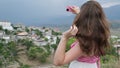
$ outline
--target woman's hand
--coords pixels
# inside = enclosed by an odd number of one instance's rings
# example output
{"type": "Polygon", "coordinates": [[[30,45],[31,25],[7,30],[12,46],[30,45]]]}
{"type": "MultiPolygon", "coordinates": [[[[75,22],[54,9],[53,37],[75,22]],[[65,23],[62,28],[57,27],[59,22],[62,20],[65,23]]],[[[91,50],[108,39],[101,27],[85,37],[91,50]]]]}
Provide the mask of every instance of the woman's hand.
{"type": "Polygon", "coordinates": [[[71,9],[71,10],[73,14],[77,14],[80,13],[80,8],[76,6],[73,6],[71,9]]]}
{"type": "Polygon", "coordinates": [[[80,8],[76,6],[68,6],[68,11],[73,12],[71,13],[76,14],[80,13],[80,8]]]}
{"type": "Polygon", "coordinates": [[[63,37],[68,39],[73,36],[75,36],[78,31],[78,28],[74,25],[72,26],[71,27],[71,28],[63,33],[63,37]]]}

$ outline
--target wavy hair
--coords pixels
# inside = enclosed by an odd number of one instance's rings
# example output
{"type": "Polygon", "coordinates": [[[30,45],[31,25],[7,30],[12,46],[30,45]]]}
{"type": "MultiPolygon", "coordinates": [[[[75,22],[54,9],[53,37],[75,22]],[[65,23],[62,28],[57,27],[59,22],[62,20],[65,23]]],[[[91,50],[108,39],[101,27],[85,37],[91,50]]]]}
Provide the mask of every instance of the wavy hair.
{"type": "Polygon", "coordinates": [[[79,42],[80,43],[80,47],[85,54],[88,55],[93,55],[100,56],[105,54],[106,47],[107,49],[109,46],[109,42],[108,40],[110,35],[109,26],[108,22],[101,6],[98,2],[91,0],[92,1],[88,1],[82,5],[80,9],[80,13],[77,15],[73,23],[73,25],[76,25],[78,29],[78,31],[75,37],[79,42]]]}

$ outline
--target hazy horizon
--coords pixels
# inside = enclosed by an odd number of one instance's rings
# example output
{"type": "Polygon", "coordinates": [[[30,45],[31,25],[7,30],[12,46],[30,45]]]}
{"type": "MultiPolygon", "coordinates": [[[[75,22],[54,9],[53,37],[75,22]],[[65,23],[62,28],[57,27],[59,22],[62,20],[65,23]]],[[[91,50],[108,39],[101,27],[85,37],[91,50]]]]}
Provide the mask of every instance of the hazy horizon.
{"type": "MultiPolygon", "coordinates": [[[[0,21],[9,21],[13,23],[13,24],[17,23],[21,23],[27,25],[32,25],[49,24],[68,23],[72,22],[73,18],[74,20],[74,15],[72,13],[66,12],[66,7],[69,5],[75,5],[80,6],[85,2],[88,0],[0,0],[0,10],[1,8],[0,13],[0,21]]],[[[120,0],[97,0],[102,6],[104,9],[108,9],[114,6],[119,5],[120,5],[120,0]]],[[[114,19],[112,18],[115,17],[119,19],[119,15],[118,17],[114,16],[111,16],[109,15],[110,19],[114,19]]],[[[112,13],[110,13],[107,11],[110,15],[111,14],[115,15],[112,13]]],[[[120,12],[120,9],[116,9],[119,10],[120,12]]]]}

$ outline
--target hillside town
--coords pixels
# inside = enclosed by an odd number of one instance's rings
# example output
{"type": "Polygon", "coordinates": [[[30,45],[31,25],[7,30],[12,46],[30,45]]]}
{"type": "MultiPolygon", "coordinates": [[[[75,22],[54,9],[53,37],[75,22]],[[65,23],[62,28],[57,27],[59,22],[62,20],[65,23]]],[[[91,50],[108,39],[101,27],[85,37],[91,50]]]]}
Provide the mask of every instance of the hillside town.
{"type": "MultiPolygon", "coordinates": [[[[40,60],[40,62],[46,62],[46,58],[50,56],[50,55],[54,53],[56,47],[59,42],[62,34],[63,33],[58,30],[59,29],[54,29],[46,27],[42,27],[30,26],[28,27],[22,24],[11,24],[11,22],[0,22],[0,45],[6,45],[4,46],[3,47],[9,51],[9,50],[11,51],[10,53],[12,54],[8,54],[7,55],[7,61],[6,58],[6,54],[4,55],[0,54],[0,67],[7,68],[17,68],[21,66],[25,66],[23,65],[27,63],[25,63],[26,61],[30,63],[28,64],[33,64],[29,62],[30,61],[25,59],[27,59],[26,57],[32,61],[34,60],[38,60],[40,58],[44,58],[44,60],[40,60]],[[11,61],[10,59],[13,58],[17,57],[16,56],[19,57],[19,59],[15,60],[15,62],[17,61],[18,64],[15,64],[15,67],[12,63],[13,66],[12,67],[10,63],[6,63],[9,61],[11,61]],[[16,53],[12,53],[12,52],[16,51],[17,49],[17,52],[16,53]],[[12,57],[10,58],[8,61],[9,56],[8,58],[9,55],[12,57]],[[43,53],[44,53],[44,55],[40,55],[43,53]],[[15,42],[15,46],[13,46],[14,44],[15,42]],[[6,46],[7,44],[9,46],[6,46]],[[11,48],[12,50],[10,50],[11,48]],[[23,62],[24,60],[25,62],[23,62]],[[23,46],[24,45],[26,46],[23,46]],[[12,47],[9,47],[10,46],[12,47]],[[40,49],[41,48],[43,49],[40,49]],[[7,65],[9,66],[6,66],[7,65]]],[[[119,59],[120,51],[120,37],[113,35],[111,35],[111,39],[110,41],[112,45],[115,49],[116,54],[117,53],[119,59]]],[[[3,50],[3,54],[8,52],[4,52],[3,50]]]]}
{"type": "MultiPolygon", "coordinates": [[[[59,30],[55,29],[48,28],[44,27],[37,27],[33,26],[27,27],[25,25],[21,24],[11,24],[11,22],[0,22],[0,27],[3,27],[1,28],[5,30],[0,30],[0,38],[1,38],[5,39],[6,43],[10,41],[15,41],[19,39],[27,39],[25,38],[30,39],[38,46],[43,46],[49,44],[56,44],[57,37],[60,38],[61,34],[59,30]],[[9,31],[15,33],[13,34],[6,34],[5,31],[9,31]],[[40,35],[34,30],[37,30],[39,33],[39,30],[41,34],[40,35]],[[57,32],[59,33],[55,35],[55,32],[57,32]]],[[[116,42],[114,47],[118,47],[119,48],[120,47],[119,43],[120,45],[120,39],[117,39],[118,38],[120,37],[112,35],[111,38],[116,39],[118,40],[115,40],[115,42],[116,42]]]]}
{"type": "MultiPolygon", "coordinates": [[[[6,62],[8,61],[9,62],[11,58],[8,57],[9,56],[11,56],[13,59],[15,56],[19,56],[18,57],[23,59],[18,60],[19,62],[19,63],[17,67],[13,67],[15,68],[19,67],[20,62],[24,64],[24,62],[23,62],[25,59],[24,60],[23,56],[27,57],[29,54],[30,56],[32,51],[31,50],[32,48],[36,48],[35,52],[38,48],[38,52],[39,51],[41,47],[42,49],[41,53],[45,53],[44,52],[46,53],[41,55],[45,57],[44,58],[45,59],[40,60],[40,62],[43,61],[41,62],[46,62],[46,59],[49,55],[54,53],[55,47],[57,47],[58,40],[59,40],[61,36],[61,32],[57,29],[55,29],[44,27],[37,27],[33,26],[27,27],[25,25],[19,24],[11,24],[11,22],[0,22],[0,42],[2,45],[6,45],[1,47],[4,47],[2,48],[9,50],[7,51],[11,53],[6,55],[8,55],[7,57],[9,58],[9,60],[7,59],[7,61],[5,57],[5,53],[8,53],[3,51],[3,54],[0,55],[0,62],[3,67],[7,64],[9,65],[10,64],[6,62]],[[14,54],[16,54],[18,55],[14,55],[13,56],[14,52],[11,51],[16,51],[17,49],[17,52],[14,54]],[[16,46],[13,46],[14,45],[16,46]],[[9,47],[10,46],[12,47],[9,47]],[[3,59],[5,60],[2,60],[3,59]]],[[[32,56],[33,57],[37,56],[38,55],[38,58],[40,57],[42,58],[40,55],[39,57],[39,54],[38,54],[33,53],[36,54],[32,56]]],[[[6,67],[9,68],[14,68],[10,66],[11,67],[6,67]]],[[[27,60],[25,61],[29,62],[29,60],[27,60]]],[[[31,55],[30,57],[31,58],[31,55]]]]}
{"type": "Polygon", "coordinates": [[[48,28],[44,27],[37,27],[33,26],[27,27],[25,25],[19,24],[12,24],[9,22],[0,22],[0,28],[1,26],[3,30],[0,30],[0,38],[1,38],[5,39],[6,43],[10,41],[15,41],[19,39],[29,39],[33,41],[37,46],[43,46],[49,44],[56,44],[57,37],[60,38],[61,34],[59,30],[55,29],[48,28]],[[8,32],[8,34],[5,33],[8,32]]]}

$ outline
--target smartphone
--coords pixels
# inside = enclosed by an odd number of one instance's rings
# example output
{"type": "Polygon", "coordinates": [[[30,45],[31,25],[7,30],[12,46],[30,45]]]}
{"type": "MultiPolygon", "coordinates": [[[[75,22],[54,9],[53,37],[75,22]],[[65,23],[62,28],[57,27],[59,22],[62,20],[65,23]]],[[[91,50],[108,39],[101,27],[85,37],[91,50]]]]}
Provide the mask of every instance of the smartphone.
{"type": "Polygon", "coordinates": [[[67,6],[66,11],[71,12],[72,12],[72,8],[75,6],[67,6]]]}

